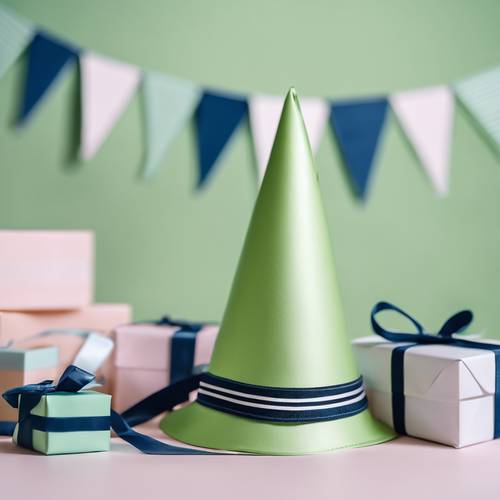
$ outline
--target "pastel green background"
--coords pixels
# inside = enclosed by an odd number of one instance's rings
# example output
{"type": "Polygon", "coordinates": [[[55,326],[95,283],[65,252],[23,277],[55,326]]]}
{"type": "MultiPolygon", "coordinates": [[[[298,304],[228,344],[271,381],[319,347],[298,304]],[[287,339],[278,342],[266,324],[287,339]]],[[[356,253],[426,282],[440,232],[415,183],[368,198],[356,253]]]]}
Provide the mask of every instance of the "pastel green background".
{"type": "MultiPolygon", "coordinates": [[[[83,164],[73,159],[79,130],[77,70],[72,70],[58,84],[23,131],[13,128],[24,69],[22,60],[0,82],[0,226],[6,228],[89,228],[97,232],[97,301],[124,301],[133,304],[136,318],[153,318],[165,312],[194,319],[221,319],[256,193],[253,150],[247,124],[240,129],[227,149],[205,190],[196,193],[197,159],[192,125],[180,134],[155,177],[146,183],[139,175],[143,153],[143,125],[139,95],[135,97],[108,140],[92,161],[83,164]]],[[[0,0],[46,28],[82,46],[122,60],[226,89],[283,94],[293,84],[301,95],[353,97],[448,82],[500,63],[500,3],[495,0],[449,0],[319,1],[149,0],[145,2],[129,0],[0,0]]],[[[375,301],[386,298],[410,310],[433,329],[449,314],[462,307],[471,307],[477,315],[476,329],[484,328],[489,336],[497,336],[500,279],[498,215],[500,211],[500,158],[478,132],[462,108],[457,108],[452,156],[451,194],[446,200],[438,199],[395,121],[391,116],[369,200],[364,206],[353,198],[334,142],[328,129],[316,159],[331,231],[349,330],[353,337],[369,333],[369,310],[375,301]]]]}

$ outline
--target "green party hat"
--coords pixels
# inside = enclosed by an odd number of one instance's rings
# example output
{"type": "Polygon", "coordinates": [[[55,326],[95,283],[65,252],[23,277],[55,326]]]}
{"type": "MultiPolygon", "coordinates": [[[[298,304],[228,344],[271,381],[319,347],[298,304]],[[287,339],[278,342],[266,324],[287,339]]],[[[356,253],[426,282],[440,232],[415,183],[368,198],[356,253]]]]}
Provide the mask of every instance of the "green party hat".
{"type": "Polygon", "coordinates": [[[184,442],[204,447],[267,454],[302,454],[369,445],[386,441],[394,437],[393,432],[373,419],[366,406],[351,416],[317,421],[276,421],[273,415],[292,414],[289,410],[282,412],[275,409],[275,404],[285,405],[290,399],[279,397],[261,397],[267,394],[283,396],[303,388],[306,396],[318,388],[346,385],[360,378],[346,331],[328,229],[310,147],[296,92],[292,87],[287,95],[264,179],[255,207],[208,372],[223,386],[200,385],[198,401],[171,414],[162,421],[161,428],[170,436],[184,442]],[[247,395],[246,387],[252,395],[240,402],[241,395],[247,395]],[[255,418],[254,412],[264,412],[264,418],[255,418]]]}

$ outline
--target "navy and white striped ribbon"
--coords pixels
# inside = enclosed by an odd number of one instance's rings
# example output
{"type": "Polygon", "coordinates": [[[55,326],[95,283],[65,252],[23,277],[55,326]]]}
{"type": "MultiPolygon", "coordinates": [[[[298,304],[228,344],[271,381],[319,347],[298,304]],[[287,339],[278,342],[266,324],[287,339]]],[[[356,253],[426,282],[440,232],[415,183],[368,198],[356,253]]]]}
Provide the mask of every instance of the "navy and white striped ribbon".
{"type": "Polygon", "coordinates": [[[343,418],[357,414],[367,408],[367,401],[362,379],[361,377],[349,383],[315,388],[281,388],[261,386],[243,383],[216,376],[210,373],[203,373],[201,377],[198,393],[197,402],[205,406],[224,412],[254,419],[278,422],[314,422],[332,420],[343,418]]]}

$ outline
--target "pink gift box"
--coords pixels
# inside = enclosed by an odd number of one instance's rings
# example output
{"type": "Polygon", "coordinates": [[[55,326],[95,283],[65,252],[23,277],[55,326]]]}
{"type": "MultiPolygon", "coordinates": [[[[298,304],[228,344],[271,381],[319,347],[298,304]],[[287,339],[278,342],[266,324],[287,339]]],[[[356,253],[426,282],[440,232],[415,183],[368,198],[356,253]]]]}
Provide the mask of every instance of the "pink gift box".
{"type": "Polygon", "coordinates": [[[0,310],[50,310],[75,309],[89,305],[93,301],[94,244],[92,231],[31,231],[1,230],[0,235],[0,310]]]}
{"type": "MultiPolygon", "coordinates": [[[[151,394],[165,387],[170,382],[171,348],[172,335],[180,328],[177,326],[161,325],[141,323],[120,326],[115,331],[115,368],[112,405],[120,413],[151,394]]],[[[197,332],[194,355],[194,366],[209,363],[219,328],[215,325],[207,325],[197,332]]]]}
{"type": "MultiPolygon", "coordinates": [[[[68,328],[90,330],[109,336],[118,325],[130,323],[131,317],[130,305],[122,304],[95,304],[78,310],[67,311],[23,312],[10,312],[0,311],[0,346],[12,342],[16,348],[30,348],[50,346],[57,346],[59,350],[59,363],[56,375],[57,378],[67,366],[71,364],[84,342],[82,338],[73,335],[57,334],[48,336],[31,338],[40,332],[68,328]]],[[[105,392],[111,392],[113,370],[112,355],[98,372],[97,377],[105,380],[106,382],[101,390],[105,392]]]]}

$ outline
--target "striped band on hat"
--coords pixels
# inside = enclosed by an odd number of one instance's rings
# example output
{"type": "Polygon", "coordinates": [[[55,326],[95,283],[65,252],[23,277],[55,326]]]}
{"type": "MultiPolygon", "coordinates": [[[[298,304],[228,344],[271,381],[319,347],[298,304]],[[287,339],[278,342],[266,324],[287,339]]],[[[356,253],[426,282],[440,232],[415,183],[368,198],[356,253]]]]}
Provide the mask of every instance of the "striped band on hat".
{"type": "Polygon", "coordinates": [[[269,387],[244,383],[224,378],[205,372],[201,377],[198,393],[197,402],[204,406],[218,410],[223,412],[254,419],[278,422],[315,422],[339,419],[354,415],[366,409],[367,403],[362,377],[344,384],[311,388],[285,388],[269,387]]]}

